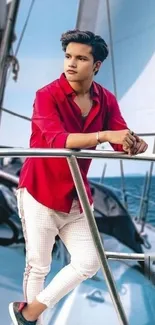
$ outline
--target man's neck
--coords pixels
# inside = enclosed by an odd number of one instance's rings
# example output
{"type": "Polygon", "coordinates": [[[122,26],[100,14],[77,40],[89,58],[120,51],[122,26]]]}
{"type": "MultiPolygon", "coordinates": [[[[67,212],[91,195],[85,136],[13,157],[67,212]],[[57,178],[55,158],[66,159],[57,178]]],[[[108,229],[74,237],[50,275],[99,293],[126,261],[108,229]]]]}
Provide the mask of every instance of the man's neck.
{"type": "Polygon", "coordinates": [[[83,96],[91,92],[90,91],[90,90],[93,80],[88,80],[90,81],[78,82],[72,82],[68,81],[70,85],[74,90],[78,97],[79,94],[79,96],[83,96]]]}

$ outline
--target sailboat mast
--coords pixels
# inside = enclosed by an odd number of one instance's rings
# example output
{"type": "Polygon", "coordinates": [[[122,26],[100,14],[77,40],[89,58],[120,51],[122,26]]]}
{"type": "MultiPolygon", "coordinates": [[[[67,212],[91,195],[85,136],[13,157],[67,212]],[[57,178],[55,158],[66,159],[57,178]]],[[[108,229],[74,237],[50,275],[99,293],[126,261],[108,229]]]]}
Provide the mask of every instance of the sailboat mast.
{"type": "Polygon", "coordinates": [[[117,98],[117,88],[116,75],[115,68],[114,53],[113,42],[112,31],[111,16],[110,11],[110,7],[109,0],[106,0],[107,16],[108,21],[109,35],[110,46],[111,58],[112,73],[113,81],[113,85],[115,97],[117,98]]]}
{"type": "Polygon", "coordinates": [[[5,28],[0,46],[0,122],[1,120],[2,110],[1,110],[3,102],[4,94],[5,89],[7,72],[9,67],[10,60],[9,59],[10,50],[13,39],[14,26],[15,26],[18,10],[20,2],[20,0],[12,0],[9,6],[9,12],[8,10],[7,20],[5,28]]]}

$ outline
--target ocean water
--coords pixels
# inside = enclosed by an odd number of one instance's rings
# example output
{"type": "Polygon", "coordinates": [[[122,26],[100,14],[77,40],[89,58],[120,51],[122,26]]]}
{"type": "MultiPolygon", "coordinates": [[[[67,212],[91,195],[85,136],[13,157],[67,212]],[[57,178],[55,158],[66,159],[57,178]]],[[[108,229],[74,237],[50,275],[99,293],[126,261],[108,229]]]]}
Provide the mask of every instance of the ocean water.
{"type": "MultiPolygon", "coordinates": [[[[140,211],[140,207],[141,197],[143,193],[143,192],[145,177],[141,176],[126,176],[125,179],[125,187],[127,195],[128,209],[129,213],[133,216],[139,216],[140,211]]],[[[151,185],[149,194],[148,209],[148,213],[146,214],[147,218],[147,222],[148,222],[155,226],[155,176],[153,176],[151,180],[151,185]]],[[[103,184],[110,187],[115,193],[122,202],[123,202],[122,189],[121,191],[122,186],[121,177],[105,177],[103,181],[103,184]]],[[[97,178],[90,178],[93,180],[98,182],[101,179],[97,178]]]]}

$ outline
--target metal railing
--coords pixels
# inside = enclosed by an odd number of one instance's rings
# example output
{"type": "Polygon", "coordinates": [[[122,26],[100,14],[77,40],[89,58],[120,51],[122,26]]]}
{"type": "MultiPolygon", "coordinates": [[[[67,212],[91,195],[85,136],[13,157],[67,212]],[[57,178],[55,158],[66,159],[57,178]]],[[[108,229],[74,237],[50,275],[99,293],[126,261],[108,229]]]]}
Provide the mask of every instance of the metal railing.
{"type": "Polygon", "coordinates": [[[78,166],[77,158],[96,158],[125,159],[149,161],[155,161],[155,154],[145,155],[129,156],[125,154],[118,152],[94,150],[79,150],[57,149],[17,149],[4,148],[6,149],[0,149],[0,157],[7,157],[5,156],[14,157],[49,157],[66,158],[71,172],[78,195],[84,213],[87,219],[95,246],[99,258],[102,271],[114,306],[120,323],[122,325],[129,325],[116,287],[115,282],[111,273],[107,260],[107,258],[111,259],[124,260],[124,259],[144,261],[145,259],[144,254],[105,252],[96,223],[92,210],[90,206],[88,198],[80,171],[79,164],[78,166]]]}
{"type": "Polygon", "coordinates": [[[0,157],[56,157],[58,158],[75,156],[77,158],[84,158],[88,159],[92,158],[107,159],[116,159],[121,160],[119,159],[132,160],[151,161],[155,161],[155,154],[151,154],[147,155],[142,154],[134,156],[130,156],[122,152],[116,152],[109,150],[106,151],[102,150],[81,150],[77,149],[73,150],[67,149],[38,149],[33,149],[27,148],[29,149],[17,148],[0,148],[0,157]]]}

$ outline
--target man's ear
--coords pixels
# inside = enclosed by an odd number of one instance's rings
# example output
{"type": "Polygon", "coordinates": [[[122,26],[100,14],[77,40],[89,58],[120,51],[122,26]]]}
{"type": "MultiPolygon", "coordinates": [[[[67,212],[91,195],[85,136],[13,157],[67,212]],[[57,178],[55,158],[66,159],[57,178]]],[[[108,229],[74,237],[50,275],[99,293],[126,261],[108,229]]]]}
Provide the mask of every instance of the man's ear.
{"type": "Polygon", "coordinates": [[[95,64],[94,69],[94,73],[98,71],[99,71],[100,68],[102,63],[101,61],[97,61],[95,64]]]}

